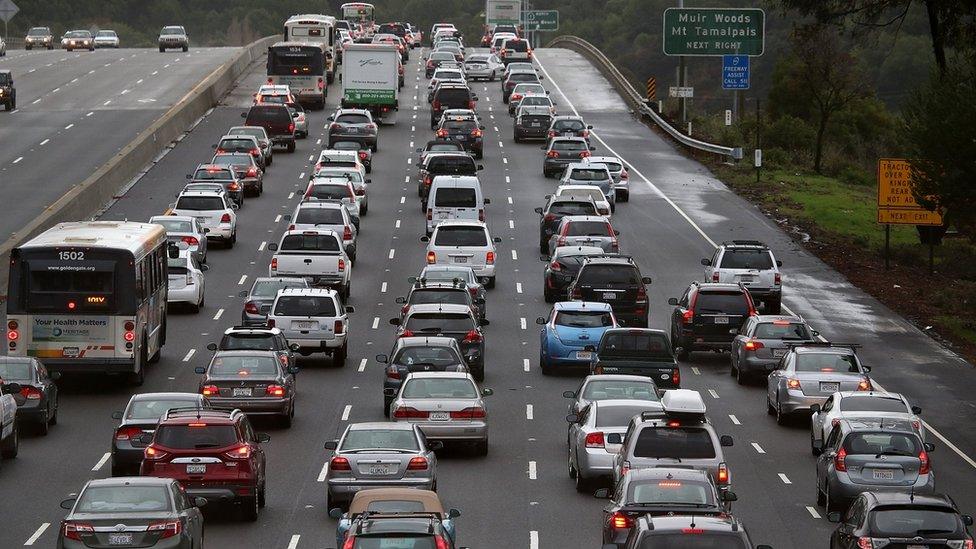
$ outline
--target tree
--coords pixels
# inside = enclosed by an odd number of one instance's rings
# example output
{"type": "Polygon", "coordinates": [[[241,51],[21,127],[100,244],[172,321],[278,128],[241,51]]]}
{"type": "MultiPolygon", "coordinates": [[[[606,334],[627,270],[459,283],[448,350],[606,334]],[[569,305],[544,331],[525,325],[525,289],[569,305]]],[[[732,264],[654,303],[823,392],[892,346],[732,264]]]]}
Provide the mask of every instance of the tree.
{"type": "Polygon", "coordinates": [[[815,119],[816,131],[814,145],[814,170],[820,174],[822,170],[823,149],[831,117],[855,100],[869,95],[869,90],[860,61],[836,34],[823,25],[815,25],[795,29],[791,37],[792,53],[786,61],[783,77],[797,84],[793,86],[798,96],[795,100],[807,102],[815,119]]]}
{"type": "MultiPolygon", "coordinates": [[[[913,4],[913,0],[779,0],[784,7],[794,9],[806,15],[813,15],[820,23],[852,23],[859,30],[901,25],[913,4]]],[[[971,0],[922,0],[930,28],[929,32],[933,54],[941,74],[945,74],[948,66],[946,53],[947,49],[972,50],[976,36],[976,3],[971,0]]]]}
{"type": "Polygon", "coordinates": [[[926,85],[916,90],[904,113],[909,150],[908,157],[912,167],[911,177],[913,193],[920,204],[928,209],[944,209],[946,220],[972,241],[976,242],[976,178],[976,122],[976,65],[963,63],[949,65],[945,73],[933,74],[926,85]]]}

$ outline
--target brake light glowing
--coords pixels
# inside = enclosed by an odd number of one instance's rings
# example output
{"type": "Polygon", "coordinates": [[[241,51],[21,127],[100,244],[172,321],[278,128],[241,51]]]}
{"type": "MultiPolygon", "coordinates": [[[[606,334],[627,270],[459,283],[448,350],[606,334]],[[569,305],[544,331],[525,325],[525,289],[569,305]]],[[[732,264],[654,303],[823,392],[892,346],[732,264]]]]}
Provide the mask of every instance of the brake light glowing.
{"type": "Polygon", "coordinates": [[[717,483],[721,485],[725,485],[729,483],[730,478],[729,475],[729,471],[727,466],[724,462],[720,463],[717,474],[717,483]]]}
{"type": "Polygon", "coordinates": [[[219,396],[219,388],[215,385],[204,385],[201,389],[201,394],[204,396],[219,396]]]}
{"type": "Polygon", "coordinates": [[[475,103],[475,101],[471,100],[469,100],[467,104],[469,109],[473,110],[476,108],[475,103]]]}
{"type": "Polygon", "coordinates": [[[704,529],[687,527],[688,528],[682,528],[682,533],[685,534],[702,534],[704,533],[704,529]]]}
{"type": "Polygon", "coordinates": [[[926,451],[922,450],[918,456],[920,463],[919,470],[919,474],[928,474],[930,471],[930,463],[929,458],[926,451]]]}
{"type": "Polygon", "coordinates": [[[436,133],[437,137],[447,137],[449,132],[445,129],[439,129],[436,133]]]}
{"type": "Polygon", "coordinates": [[[779,273],[775,273],[774,276],[774,284],[777,285],[781,285],[781,274],[779,273]]]}
{"type": "Polygon", "coordinates": [[[800,384],[799,380],[794,378],[791,378],[787,380],[787,385],[789,389],[798,389],[800,388],[800,384]]]}
{"type": "Polygon", "coordinates": [[[591,155],[590,151],[582,151],[579,153],[579,157],[582,158],[586,158],[590,156],[592,156],[591,155]]]}
{"type": "Polygon", "coordinates": [[[221,216],[220,221],[220,223],[230,223],[231,221],[231,217],[229,213],[225,213],[221,216]]]}
{"type": "Polygon", "coordinates": [[[549,158],[557,158],[560,156],[558,151],[554,150],[549,150],[545,155],[549,158]]]}
{"type": "Polygon", "coordinates": [[[435,264],[436,262],[436,253],[432,251],[428,251],[430,252],[427,252],[426,260],[428,264],[435,264]]]}
{"type": "Polygon", "coordinates": [[[196,237],[190,236],[185,236],[181,238],[182,242],[183,242],[189,245],[194,246],[199,245],[199,241],[196,237]]]}
{"type": "Polygon", "coordinates": [[[365,160],[367,157],[367,153],[364,151],[360,151],[358,154],[358,155],[361,160],[365,160]]]}
{"type": "Polygon", "coordinates": [[[486,254],[486,264],[489,265],[493,265],[495,261],[495,252],[489,250],[486,254]]]}
{"type": "Polygon", "coordinates": [[[846,462],[846,457],[847,453],[846,449],[842,447],[835,456],[834,462],[835,470],[838,471],[845,472],[847,471],[846,462]]]}
{"type": "Polygon", "coordinates": [[[433,110],[437,111],[441,109],[441,105],[440,100],[436,99],[432,102],[431,106],[433,110]]]}
{"type": "Polygon", "coordinates": [[[132,331],[128,331],[124,332],[123,337],[126,342],[133,342],[135,338],[135,333],[132,331]]]}
{"type": "Polygon", "coordinates": [[[588,448],[603,448],[605,444],[604,432],[591,432],[586,435],[585,440],[585,446],[588,448]]]}
{"type": "Polygon", "coordinates": [[[121,427],[116,431],[115,438],[117,440],[130,440],[134,438],[139,436],[142,432],[141,428],[135,427],[130,426],[128,427],[121,427]]]}
{"type": "Polygon", "coordinates": [[[747,340],[744,345],[744,350],[749,351],[755,351],[764,348],[764,344],[761,342],[753,340],[747,340]]]}
{"type": "Polygon", "coordinates": [[[276,271],[277,269],[278,262],[276,257],[272,258],[271,262],[270,267],[272,271],[276,271]]]}
{"type": "Polygon", "coordinates": [[[23,386],[20,392],[22,396],[29,400],[40,400],[42,393],[40,390],[35,387],[31,386],[23,386]]]}
{"type": "Polygon", "coordinates": [[[295,128],[295,124],[293,123],[294,122],[290,123],[288,127],[288,131],[289,133],[294,132],[295,128]]]}
{"type": "Polygon", "coordinates": [[[323,90],[325,86],[324,80],[321,78],[319,78],[317,84],[318,84],[318,88],[319,90],[323,90]]]}
{"type": "Polygon", "coordinates": [[[479,331],[475,330],[471,330],[467,332],[463,341],[465,343],[479,343],[482,341],[482,337],[479,331]]]}
{"type": "Polygon", "coordinates": [[[868,391],[872,390],[872,386],[869,380],[865,379],[863,379],[858,383],[857,390],[860,391],[868,391]]]}
{"type": "Polygon", "coordinates": [[[282,386],[278,385],[269,385],[266,389],[266,394],[269,396],[279,397],[283,397],[286,393],[286,388],[282,386]]]}
{"type": "Polygon", "coordinates": [[[610,519],[610,523],[612,528],[619,529],[627,529],[632,528],[634,524],[633,519],[629,516],[625,514],[618,511],[611,515],[610,519]]]}
{"type": "Polygon", "coordinates": [[[482,130],[478,129],[476,129],[471,132],[471,136],[474,137],[482,137],[483,133],[482,130]]]}
{"type": "Polygon", "coordinates": [[[672,383],[676,386],[680,386],[680,372],[677,368],[672,371],[672,377],[671,375],[672,383]]]}
{"type": "Polygon", "coordinates": [[[345,270],[345,260],[341,258],[338,261],[338,271],[340,272],[344,272],[345,270]]]}
{"type": "Polygon", "coordinates": [[[658,482],[658,487],[667,488],[679,488],[683,485],[681,481],[671,480],[663,480],[658,482]]]}
{"type": "Polygon", "coordinates": [[[164,458],[169,454],[155,447],[150,445],[144,449],[144,460],[159,460],[164,458]]]}
{"type": "Polygon", "coordinates": [[[414,457],[409,461],[408,465],[407,470],[425,470],[429,467],[428,460],[424,457],[414,457]]]}
{"type": "Polygon", "coordinates": [[[694,311],[689,309],[682,313],[682,324],[692,324],[694,316],[694,311]]]}
{"type": "Polygon", "coordinates": [[[249,445],[240,445],[225,453],[225,455],[231,459],[249,459],[252,451],[249,445]]]}
{"type": "Polygon", "coordinates": [[[400,333],[399,337],[413,337],[414,335],[413,331],[408,329],[404,329],[402,333],[400,333]]]}
{"type": "Polygon", "coordinates": [[[343,240],[352,240],[352,231],[350,227],[348,226],[344,226],[343,235],[343,240]]]}

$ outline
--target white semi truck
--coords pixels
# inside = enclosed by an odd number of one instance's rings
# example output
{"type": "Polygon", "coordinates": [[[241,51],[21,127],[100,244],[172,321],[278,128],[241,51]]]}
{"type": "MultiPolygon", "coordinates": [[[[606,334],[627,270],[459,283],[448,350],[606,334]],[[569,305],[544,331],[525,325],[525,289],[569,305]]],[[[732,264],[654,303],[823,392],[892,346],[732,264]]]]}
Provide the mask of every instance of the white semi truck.
{"type": "Polygon", "coordinates": [[[399,71],[400,55],[394,44],[349,44],[345,50],[341,73],[342,94],[341,105],[345,108],[359,108],[371,110],[374,120],[384,124],[395,124],[398,107],[399,93],[399,71]]]}

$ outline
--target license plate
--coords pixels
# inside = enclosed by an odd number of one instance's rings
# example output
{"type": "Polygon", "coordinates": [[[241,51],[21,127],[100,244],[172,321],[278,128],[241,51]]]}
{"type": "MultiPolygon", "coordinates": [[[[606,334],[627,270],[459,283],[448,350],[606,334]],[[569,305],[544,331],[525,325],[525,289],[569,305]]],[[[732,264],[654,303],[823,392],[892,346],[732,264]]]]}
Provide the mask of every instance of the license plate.
{"type": "Polygon", "coordinates": [[[233,397],[252,397],[252,388],[233,388],[233,397]]]}
{"type": "Polygon", "coordinates": [[[369,465],[368,470],[369,475],[386,475],[392,473],[390,466],[383,464],[378,464],[376,465],[369,465]]]}
{"type": "Polygon", "coordinates": [[[450,419],[450,415],[449,412],[432,412],[429,417],[433,421],[446,421],[450,419]]]}
{"type": "Polygon", "coordinates": [[[928,549],[929,546],[917,545],[908,545],[907,544],[906,549],[928,549]]]}
{"type": "Polygon", "coordinates": [[[820,382],[820,391],[823,392],[831,393],[839,391],[839,383],[833,382],[834,383],[826,382],[820,382]]]}
{"type": "Polygon", "coordinates": [[[206,474],[206,464],[186,464],[186,470],[187,474],[206,474]]]}
{"type": "Polygon", "coordinates": [[[62,357],[70,357],[72,358],[80,356],[80,351],[78,347],[63,347],[62,352],[62,357]]]}
{"type": "Polygon", "coordinates": [[[467,140],[467,136],[461,135],[457,135],[459,136],[455,136],[454,138],[459,141],[465,141],[467,140]]]}
{"type": "Polygon", "coordinates": [[[210,220],[210,218],[208,217],[198,217],[196,218],[199,223],[208,223],[210,220]]]}
{"type": "Polygon", "coordinates": [[[450,212],[438,212],[437,214],[437,218],[440,219],[448,219],[450,215],[450,212]]]}
{"type": "Polygon", "coordinates": [[[530,123],[528,127],[537,128],[541,127],[541,123],[530,123]]]}
{"type": "Polygon", "coordinates": [[[739,281],[742,282],[754,282],[756,278],[750,275],[739,276],[739,281]]]}
{"type": "Polygon", "coordinates": [[[466,257],[454,257],[453,259],[455,264],[456,263],[462,264],[468,262],[468,258],[466,257]]]}
{"type": "Polygon", "coordinates": [[[893,480],[894,475],[893,471],[887,470],[872,470],[872,478],[875,480],[893,480]]]}
{"type": "Polygon", "coordinates": [[[713,317],[713,320],[714,324],[729,324],[729,318],[725,316],[715,316],[717,317],[713,317]]]}
{"type": "Polygon", "coordinates": [[[592,356],[592,352],[588,351],[577,351],[576,354],[576,358],[579,360],[591,360],[592,356]]]}
{"type": "Polygon", "coordinates": [[[617,295],[616,293],[612,292],[605,292],[603,293],[602,294],[602,299],[607,300],[612,300],[616,299],[617,295]]]}
{"type": "Polygon", "coordinates": [[[776,358],[780,358],[784,356],[785,356],[786,349],[773,349],[773,357],[776,358]]]}
{"type": "Polygon", "coordinates": [[[318,321],[295,321],[292,323],[293,329],[304,330],[312,330],[318,328],[318,321]]]}
{"type": "Polygon", "coordinates": [[[110,533],[108,537],[108,541],[109,545],[128,545],[133,543],[133,533],[110,533]]]}

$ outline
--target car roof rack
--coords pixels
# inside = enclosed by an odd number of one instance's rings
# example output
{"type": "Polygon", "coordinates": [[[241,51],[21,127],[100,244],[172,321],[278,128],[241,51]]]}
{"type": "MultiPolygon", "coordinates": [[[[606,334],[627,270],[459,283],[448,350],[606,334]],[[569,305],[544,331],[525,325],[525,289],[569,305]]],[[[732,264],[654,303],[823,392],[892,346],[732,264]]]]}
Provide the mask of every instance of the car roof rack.
{"type": "Polygon", "coordinates": [[[233,415],[234,412],[239,411],[237,408],[219,407],[211,407],[196,406],[192,407],[176,407],[168,410],[163,418],[168,419],[179,417],[194,417],[198,418],[207,417],[223,417],[223,414],[229,414],[233,415]]]}
{"type": "Polygon", "coordinates": [[[585,261],[590,261],[596,259],[618,259],[625,260],[632,264],[636,263],[635,262],[633,256],[624,254],[607,253],[597,254],[590,256],[586,256],[585,261]]]}
{"type": "Polygon", "coordinates": [[[847,348],[855,351],[864,346],[859,343],[832,342],[830,341],[806,341],[804,342],[797,342],[785,343],[787,347],[791,348],[802,347],[817,347],[828,348],[832,347],[847,348]]]}
{"type": "Polygon", "coordinates": [[[732,240],[730,241],[724,241],[721,245],[728,247],[744,246],[757,247],[761,247],[765,248],[768,247],[763,241],[755,240],[732,240]]]}

